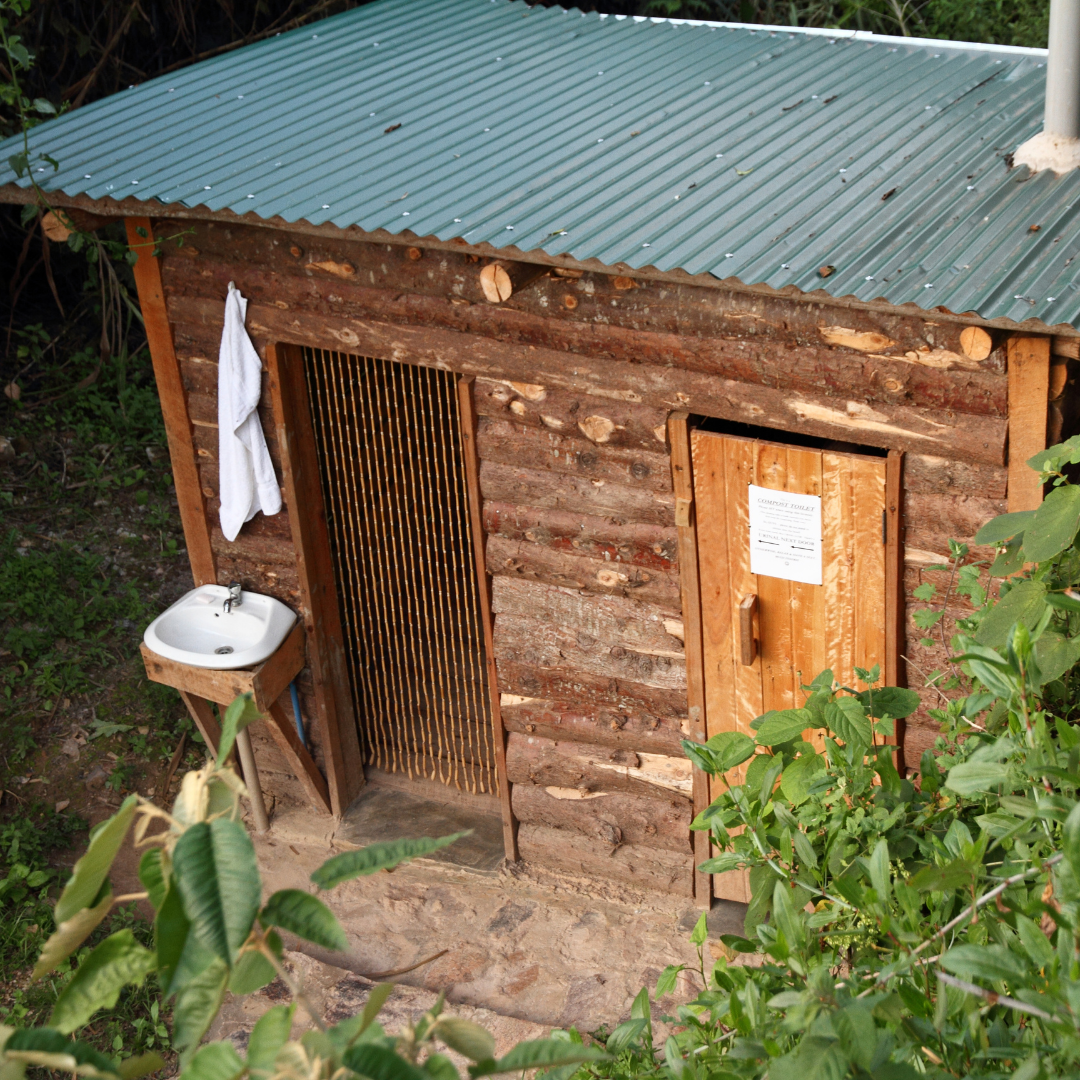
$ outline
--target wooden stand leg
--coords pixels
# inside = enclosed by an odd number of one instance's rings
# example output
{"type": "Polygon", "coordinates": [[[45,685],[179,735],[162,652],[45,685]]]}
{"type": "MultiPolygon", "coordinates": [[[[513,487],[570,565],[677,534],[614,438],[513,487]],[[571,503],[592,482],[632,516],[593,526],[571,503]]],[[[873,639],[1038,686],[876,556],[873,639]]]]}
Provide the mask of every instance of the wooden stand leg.
{"type": "Polygon", "coordinates": [[[237,733],[236,744],[244,774],[244,781],[248,791],[257,834],[263,834],[269,830],[269,821],[266,811],[249,733],[245,727],[237,733]]]}
{"type": "Polygon", "coordinates": [[[205,698],[180,690],[180,695],[191,716],[211,753],[216,754],[220,739],[220,728],[214,715],[211,705],[205,698]]]}

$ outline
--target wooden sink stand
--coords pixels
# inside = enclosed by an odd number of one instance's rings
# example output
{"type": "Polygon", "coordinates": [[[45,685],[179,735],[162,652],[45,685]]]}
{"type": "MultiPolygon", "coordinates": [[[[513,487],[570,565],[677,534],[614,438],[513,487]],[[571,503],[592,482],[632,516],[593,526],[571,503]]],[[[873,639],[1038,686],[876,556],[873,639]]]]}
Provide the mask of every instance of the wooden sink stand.
{"type": "MultiPolygon", "coordinates": [[[[331,813],[327,783],[299,736],[292,720],[279,703],[279,699],[305,665],[305,636],[301,624],[297,623],[277,651],[263,663],[252,669],[221,670],[202,668],[166,659],[142,645],[141,649],[147,676],[150,680],[176,688],[209,748],[216,753],[220,738],[220,728],[210,703],[217,703],[223,710],[238,696],[249,693],[266,724],[267,729],[306,793],[313,807],[326,814],[331,813]]],[[[258,832],[266,832],[268,822],[249,736],[246,728],[237,735],[237,748],[258,832]]]]}

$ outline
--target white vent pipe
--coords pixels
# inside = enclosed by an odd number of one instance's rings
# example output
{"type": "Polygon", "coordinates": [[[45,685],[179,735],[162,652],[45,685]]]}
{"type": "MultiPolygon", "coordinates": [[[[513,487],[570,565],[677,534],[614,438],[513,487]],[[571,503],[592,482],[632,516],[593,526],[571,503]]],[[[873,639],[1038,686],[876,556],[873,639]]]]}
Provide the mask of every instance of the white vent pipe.
{"type": "Polygon", "coordinates": [[[1080,166],[1080,0],[1051,0],[1049,25],[1044,130],[1023,143],[1014,154],[1014,164],[1026,164],[1033,171],[1049,169],[1057,173],[1064,173],[1080,166]]]}

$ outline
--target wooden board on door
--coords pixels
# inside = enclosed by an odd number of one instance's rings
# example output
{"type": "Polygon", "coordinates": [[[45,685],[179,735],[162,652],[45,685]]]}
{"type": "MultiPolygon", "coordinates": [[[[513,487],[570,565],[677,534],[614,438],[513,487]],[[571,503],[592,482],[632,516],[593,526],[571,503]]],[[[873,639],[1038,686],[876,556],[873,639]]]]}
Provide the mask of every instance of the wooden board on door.
{"type": "MultiPolygon", "coordinates": [[[[843,685],[855,686],[855,668],[886,667],[886,550],[883,516],[886,504],[886,460],[880,457],[806,448],[694,430],[691,439],[702,618],[706,727],[708,737],[731,729],[751,734],[750,723],[765,711],[800,707],[807,696],[800,688],[827,668],[843,685]],[[750,573],[749,490],[750,484],[822,499],[822,585],[815,585],[750,573]],[[757,654],[751,666],[743,664],[738,605],[751,593],[758,597],[756,621],[757,654]]],[[[714,876],[714,894],[720,898],[747,902],[750,896],[745,872],[714,876]]],[[[728,779],[741,781],[745,766],[728,779]]]]}

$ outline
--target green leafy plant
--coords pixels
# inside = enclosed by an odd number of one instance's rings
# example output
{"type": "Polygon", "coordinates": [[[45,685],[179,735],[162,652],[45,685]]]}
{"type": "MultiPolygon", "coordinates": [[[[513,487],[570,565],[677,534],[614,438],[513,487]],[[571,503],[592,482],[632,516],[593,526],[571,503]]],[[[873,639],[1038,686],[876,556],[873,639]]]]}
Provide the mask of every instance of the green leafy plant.
{"type": "MultiPolygon", "coordinates": [[[[723,954],[710,971],[700,966],[706,989],[674,1016],[679,1026],[663,1047],[654,1047],[644,1024],[620,1026],[609,1038],[610,1061],[584,1066],[581,1072],[608,1077],[661,1075],[672,1080],[745,1077],[760,1080],[901,1080],[927,1076],[1027,1080],[1078,1075],[1080,1057],[1080,729],[1074,726],[1080,640],[1080,488],[1069,482],[1068,466],[1080,463],[1080,437],[1037,455],[1030,463],[1052,487],[1039,510],[994,518],[974,539],[999,547],[993,565],[971,560],[968,547],[952,544],[945,600],[954,589],[971,600],[971,612],[955,622],[948,687],[957,696],[936,712],[944,734],[911,778],[899,776],[884,738],[920,700],[912,691],[877,686],[878,670],[858,672],[859,688],[841,687],[827,671],[806,687],[803,707],[759,716],[749,734],[726,732],[701,745],[683,743],[688,755],[727,788],[692,824],[710,831],[717,853],[702,870],[748,872],[752,896],[742,934],[722,937],[723,954]]],[[[670,992],[679,968],[667,969],[656,996],[670,992]]],[[[936,633],[941,606],[923,619],[936,633]]]]}
{"type": "MultiPolygon", "coordinates": [[[[54,1002],[47,1027],[0,1027],[0,1068],[5,1080],[16,1080],[31,1066],[111,1080],[134,1080],[164,1065],[152,1042],[169,1038],[180,1054],[182,1076],[195,1080],[229,1080],[246,1076],[328,1080],[357,1075],[373,1080],[459,1080],[458,1068],[438,1047],[448,1047],[470,1060],[469,1080],[539,1068],[558,1069],[605,1057],[604,1052],[564,1037],[522,1043],[496,1060],[494,1039],[483,1027],[444,1012],[442,996],[428,1013],[396,1036],[387,1035],[376,1019],[393,985],[376,986],[361,1014],[329,1027],[307,998],[302,983],[283,966],[282,930],[328,949],[345,949],[348,939],[333,913],[317,893],[294,889],[278,890],[264,902],[254,846],[239,817],[239,801],[245,787],[227,763],[238,731],[257,716],[249,696],[237,699],[224,714],[218,756],[183,778],[179,795],[169,812],[134,794],[92,832],[88,849],[78,861],[54,908],[55,929],[40,952],[33,977],[43,979],[81,955],[54,1002]],[[105,1010],[112,1010],[126,988],[141,987],[153,976],[172,1011],[172,1035],[163,1032],[159,1010],[151,1009],[145,1053],[117,1061],[75,1036],[105,1010]],[[228,990],[236,994],[251,994],[277,977],[285,983],[294,1002],[273,1007],[258,1020],[244,1056],[227,1040],[200,1045],[228,990]],[[115,930],[89,950],[79,951],[116,905],[145,897],[155,910],[152,942],[142,941],[130,926],[115,930]],[[138,871],[145,893],[114,898],[108,877],[112,863],[129,838],[145,849],[138,871]],[[308,1010],[315,1027],[296,1041],[289,1039],[296,1006],[308,1010]]],[[[332,857],[312,875],[313,885],[320,891],[434,851],[465,835],[386,842],[332,857]]]]}

